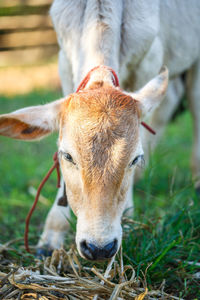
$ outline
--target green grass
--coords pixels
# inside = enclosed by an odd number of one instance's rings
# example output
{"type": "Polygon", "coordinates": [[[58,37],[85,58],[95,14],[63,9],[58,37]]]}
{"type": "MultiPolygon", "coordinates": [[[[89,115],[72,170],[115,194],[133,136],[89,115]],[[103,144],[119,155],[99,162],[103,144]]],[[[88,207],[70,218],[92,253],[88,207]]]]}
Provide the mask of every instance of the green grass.
{"type": "MultiPolygon", "coordinates": [[[[142,179],[135,187],[135,211],[134,220],[146,225],[124,222],[124,230],[123,249],[125,263],[133,265],[138,275],[142,276],[148,266],[147,276],[148,286],[159,287],[163,280],[166,279],[165,290],[187,299],[200,299],[200,290],[199,279],[194,279],[194,274],[200,271],[200,267],[194,264],[200,260],[200,215],[199,200],[195,193],[189,167],[192,141],[192,123],[189,113],[185,112],[169,125],[159,145],[151,158],[150,163],[142,179]]],[[[0,137],[0,206],[0,243],[4,243],[14,238],[22,237],[24,230],[24,220],[28,210],[33,201],[33,197],[28,192],[30,186],[37,188],[40,182],[52,164],[52,156],[56,149],[56,134],[38,142],[31,143],[16,141],[6,138],[0,137]]],[[[42,195],[49,199],[47,204],[39,203],[31,221],[30,235],[32,244],[36,243],[41,232],[45,217],[56,195],[56,177],[54,173],[43,189],[42,195]]],[[[38,91],[22,96],[18,96],[14,99],[0,96],[0,112],[5,113],[25,106],[43,103],[56,99],[60,96],[58,92],[38,91]]],[[[22,264],[28,263],[24,257],[22,264]]],[[[65,247],[69,247],[69,239],[65,247]]],[[[15,247],[19,247],[20,243],[16,243],[15,247]]]]}

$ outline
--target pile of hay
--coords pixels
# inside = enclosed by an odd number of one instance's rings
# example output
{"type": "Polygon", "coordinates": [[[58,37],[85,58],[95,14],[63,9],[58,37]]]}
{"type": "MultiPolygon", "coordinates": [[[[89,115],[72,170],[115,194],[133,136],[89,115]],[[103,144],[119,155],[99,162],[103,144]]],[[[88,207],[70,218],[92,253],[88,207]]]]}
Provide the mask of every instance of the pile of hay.
{"type": "Polygon", "coordinates": [[[0,246],[0,299],[34,299],[45,300],[68,299],[72,300],[79,299],[90,299],[95,300],[108,299],[112,300],[117,299],[134,299],[138,300],[147,299],[180,299],[169,295],[162,290],[154,290],[148,291],[145,280],[137,280],[133,267],[129,265],[123,265],[122,252],[119,255],[119,259],[112,258],[107,265],[106,270],[102,270],[101,267],[94,267],[82,266],[75,250],[70,249],[67,253],[64,249],[54,251],[51,257],[49,257],[42,261],[32,258],[31,266],[25,267],[18,265],[19,256],[23,253],[10,247],[11,242],[0,246]],[[12,259],[8,258],[12,252],[12,259]],[[16,254],[17,259],[13,258],[16,254]]]}

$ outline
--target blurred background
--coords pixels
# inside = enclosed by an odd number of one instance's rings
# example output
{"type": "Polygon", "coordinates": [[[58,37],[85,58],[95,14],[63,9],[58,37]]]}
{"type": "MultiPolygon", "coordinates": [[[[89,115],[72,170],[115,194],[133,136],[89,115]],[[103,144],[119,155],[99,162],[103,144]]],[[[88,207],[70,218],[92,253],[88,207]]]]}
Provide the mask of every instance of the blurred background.
{"type": "MultiPolygon", "coordinates": [[[[49,14],[51,0],[0,0],[0,114],[7,113],[26,106],[41,104],[55,100],[61,96],[61,90],[57,64],[58,46],[55,32],[49,14]]],[[[53,153],[56,151],[56,135],[52,135],[40,143],[27,143],[0,137],[0,233],[0,243],[9,239],[23,236],[25,217],[33,201],[35,191],[40,181],[48,169],[51,165],[53,153]]],[[[38,228],[42,227],[47,213],[56,194],[56,189],[54,183],[53,175],[47,188],[47,193],[43,199],[43,203],[39,207],[39,212],[36,217],[38,226],[35,234],[38,238],[38,228]]]]}
{"type": "Polygon", "coordinates": [[[10,95],[26,93],[36,88],[48,86],[54,89],[60,88],[57,69],[57,59],[58,47],[56,37],[49,14],[49,10],[52,0],[1,0],[0,3],[0,93],[10,95]]]}

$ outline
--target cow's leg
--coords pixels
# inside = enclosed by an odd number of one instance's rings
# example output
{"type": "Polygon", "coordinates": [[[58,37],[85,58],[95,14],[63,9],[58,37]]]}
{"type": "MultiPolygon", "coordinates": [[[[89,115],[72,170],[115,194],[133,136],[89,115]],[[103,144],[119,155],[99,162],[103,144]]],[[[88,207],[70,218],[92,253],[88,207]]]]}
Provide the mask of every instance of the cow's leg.
{"type": "Polygon", "coordinates": [[[44,230],[39,241],[38,246],[38,254],[43,255],[41,254],[48,255],[54,249],[58,249],[63,245],[64,239],[66,232],[69,227],[68,218],[69,220],[70,214],[70,209],[68,205],[63,206],[59,205],[59,201],[63,194],[64,186],[63,188],[64,183],[62,179],[61,187],[58,192],[57,195],[56,199],[53,205],[53,206],[49,212],[45,223],[44,230]]]}
{"type": "Polygon", "coordinates": [[[62,88],[64,96],[66,96],[73,92],[73,78],[71,64],[69,60],[67,59],[66,54],[64,51],[65,50],[60,50],[59,55],[59,59],[58,64],[59,62],[59,73],[61,81],[62,88]]]}
{"type": "MultiPolygon", "coordinates": [[[[172,115],[176,109],[183,95],[184,91],[184,86],[182,82],[181,78],[178,77],[174,79],[169,81],[169,84],[166,96],[159,107],[156,110],[147,122],[156,132],[156,135],[153,136],[152,134],[148,132],[145,128],[141,128],[142,138],[142,142],[144,150],[145,156],[145,165],[148,165],[149,157],[151,153],[157,144],[161,137],[165,128],[165,127],[171,118],[172,115]]],[[[135,174],[136,180],[140,178],[141,173],[141,169],[137,169],[135,174]]]]}
{"type": "Polygon", "coordinates": [[[200,195],[200,60],[197,60],[199,61],[195,64],[193,66],[188,72],[187,77],[187,83],[186,87],[187,97],[189,101],[189,105],[192,116],[193,122],[193,145],[191,162],[192,172],[193,178],[195,182],[195,186],[198,194],[200,195]]]}
{"type": "MultiPolygon", "coordinates": [[[[48,255],[53,249],[57,249],[61,247],[64,241],[65,235],[69,226],[68,220],[67,220],[70,216],[70,211],[69,206],[63,206],[59,205],[59,200],[63,195],[64,186],[63,188],[64,182],[62,178],[61,182],[61,186],[59,189],[53,206],[48,214],[45,224],[43,232],[40,239],[38,243],[38,251],[37,251],[39,255],[48,255]]],[[[62,50],[61,50],[59,54],[59,72],[62,84],[63,94],[67,96],[69,94],[73,91],[72,80],[72,74],[70,64],[67,60],[62,50]]]]}
{"type": "Polygon", "coordinates": [[[148,140],[149,145],[147,145],[148,149],[149,150],[153,150],[157,144],[160,139],[162,135],[166,125],[167,125],[176,109],[179,104],[184,92],[184,86],[182,81],[180,77],[178,77],[174,79],[169,81],[169,84],[165,99],[164,99],[160,105],[156,110],[151,117],[149,122],[152,127],[156,131],[156,135],[154,136],[150,135],[145,129],[145,134],[146,136],[144,140],[148,140]]]}

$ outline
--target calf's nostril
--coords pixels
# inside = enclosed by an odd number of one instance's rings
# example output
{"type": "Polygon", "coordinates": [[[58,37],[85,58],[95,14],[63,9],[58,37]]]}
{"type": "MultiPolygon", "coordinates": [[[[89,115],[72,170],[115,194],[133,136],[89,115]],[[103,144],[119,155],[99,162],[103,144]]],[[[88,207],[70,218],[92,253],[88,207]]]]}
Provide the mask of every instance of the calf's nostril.
{"type": "Polygon", "coordinates": [[[94,247],[96,246],[91,247],[92,245],[92,244],[88,244],[85,240],[80,243],[80,248],[82,253],[86,258],[90,260],[94,260],[93,255],[93,254],[95,251],[94,247]],[[88,246],[90,245],[90,247],[88,246]]]}
{"type": "Polygon", "coordinates": [[[80,243],[80,248],[81,252],[85,257],[86,258],[90,260],[100,260],[108,258],[110,258],[116,253],[117,249],[117,245],[118,243],[116,239],[113,242],[109,243],[103,247],[97,247],[96,245],[89,243],[85,240],[80,243]]]}
{"type": "Polygon", "coordinates": [[[106,258],[110,258],[116,253],[117,249],[117,241],[115,238],[114,241],[108,244],[104,247],[106,258]]]}

